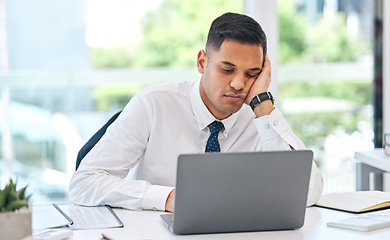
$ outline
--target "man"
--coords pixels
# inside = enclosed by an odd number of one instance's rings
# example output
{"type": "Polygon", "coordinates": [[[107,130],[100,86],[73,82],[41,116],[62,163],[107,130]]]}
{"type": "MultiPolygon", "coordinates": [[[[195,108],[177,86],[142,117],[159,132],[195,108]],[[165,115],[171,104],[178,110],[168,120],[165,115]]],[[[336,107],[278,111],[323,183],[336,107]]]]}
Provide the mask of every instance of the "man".
{"type": "MultiPolygon", "coordinates": [[[[174,211],[174,202],[177,158],[180,153],[199,153],[207,151],[235,152],[304,149],[304,144],[296,137],[278,109],[274,107],[273,97],[268,91],[271,80],[271,65],[266,52],[266,36],[258,23],[250,17],[240,14],[226,13],[213,21],[209,32],[205,50],[199,51],[197,59],[197,69],[202,75],[199,82],[185,82],[169,83],[144,89],[134,96],[102,138],[86,156],[72,178],[69,187],[69,197],[74,204],[89,205],[107,204],[112,206],[138,210],[148,209],[174,211]],[[131,169],[134,174],[134,180],[125,179],[131,169]]],[[[307,205],[315,204],[322,192],[323,184],[320,172],[313,163],[307,205]]]]}

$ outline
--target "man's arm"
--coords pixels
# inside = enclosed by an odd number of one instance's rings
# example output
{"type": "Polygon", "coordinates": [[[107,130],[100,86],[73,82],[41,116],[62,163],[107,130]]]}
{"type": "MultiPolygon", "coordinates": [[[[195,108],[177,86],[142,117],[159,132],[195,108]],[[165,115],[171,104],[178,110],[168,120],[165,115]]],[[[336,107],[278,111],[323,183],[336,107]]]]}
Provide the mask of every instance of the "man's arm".
{"type": "MultiPolygon", "coordinates": [[[[279,110],[275,108],[271,100],[267,100],[259,103],[253,110],[255,114],[256,118],[254,121],[258,131],[262,144],[262,149],[267,151],[278,150],[302,150],[306,148],[302,141],[295,135],[279,110]]],[[[249,105],[252,98],[261,93],[267,92],[271,81],[271,64],[267,53],[264,63],[262,71],[252,86],[250,92],[244,102],[249,105]]],[[[315,163],[313,160],[307,204],[309,206],[315,204],[322,194],[323,186],[323,182],[321,173],[317,168],[315,163]]]]}
{"type": "Polygon", "coordinates": [[[79,168],[73,175],[69,187],[69,197],[72,202],[76,204],[92,206],[104,204],[131,209],[151,209],[164,210],[166,199],[173,188],[164,186],[154,185],[146,181],[140,180],[126,180],[125,178],[129,172],[138,162],[145,152],[152,123],[151,117],[147,110],[145,101],[136,96],[125,108],[116,121],[112,123],[103,137],[85,157],[81,163],[79,168]]]}

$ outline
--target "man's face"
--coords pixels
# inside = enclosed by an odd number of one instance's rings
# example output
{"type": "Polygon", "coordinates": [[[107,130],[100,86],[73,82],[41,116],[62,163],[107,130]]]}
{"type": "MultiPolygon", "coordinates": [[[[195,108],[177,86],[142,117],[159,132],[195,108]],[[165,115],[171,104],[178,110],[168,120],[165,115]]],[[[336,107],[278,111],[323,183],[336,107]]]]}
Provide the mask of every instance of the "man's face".
{"type": "Polygon", "coordinates": [[[203,101],[210,112],[218,119],[223,119],[238,111],[241,107],[252,85],[261,71],[263,64],[263,47],[259,45],[242,43],[232,40],[225,40],[222,44],[219,50],[211,50],[206,54],[203,50],[199,51],[197,64],[198,70],[202,75],[200,83],[200,94],[203,101]]]}

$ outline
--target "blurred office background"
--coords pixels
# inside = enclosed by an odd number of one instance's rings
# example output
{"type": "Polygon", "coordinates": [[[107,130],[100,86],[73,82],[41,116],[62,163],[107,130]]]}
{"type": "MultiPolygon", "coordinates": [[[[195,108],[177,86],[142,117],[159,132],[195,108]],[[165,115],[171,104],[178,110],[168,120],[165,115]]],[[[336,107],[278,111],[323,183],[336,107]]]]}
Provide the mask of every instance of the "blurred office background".
{"type": "Polygon", "coordinates": [[[355,187],[355,151],[371,150],[380,145],[383,131],[382,82],[382,8],[384,0],[249,0],[67,0],[0,0],[0,186],[9,178],[17,179],[20,186],[29,184],[28,191],[33,194],[32,202],[67,202],[67,184],[74,169],[78,150],[113,114],[123,108],[132,96],[142,88],[155,84],[170,81],[196,81],[200,77],[196,69],[196,55],[204,46],[211,21],[222,13],[230,11],[257,15],[255,7],[271,3],[276,10],[273,22],[259,22],[263,25],[272,24],[277,27],[276,35],[271,37],[270,56],[273,66],[273,88],[277,96],[277,105],[282,111],[295,132],[314,153],[315,160],[324,175],[325,185],[324,192],[354,191],[355,187]]]}

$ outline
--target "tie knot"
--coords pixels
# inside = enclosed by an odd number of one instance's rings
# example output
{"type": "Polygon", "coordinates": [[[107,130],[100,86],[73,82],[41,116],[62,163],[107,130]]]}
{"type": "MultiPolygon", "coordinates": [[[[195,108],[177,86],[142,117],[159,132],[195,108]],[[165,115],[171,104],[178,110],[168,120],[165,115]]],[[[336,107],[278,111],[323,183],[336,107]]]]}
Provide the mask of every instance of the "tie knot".
{"type": "Polygon", "coordinates": [[[215,121],[208,125],[209,128],[211,133],[213,134],[214,133],[218,133],[222,130],[224,126],[222,122],[216,121],[215,121]]]}

